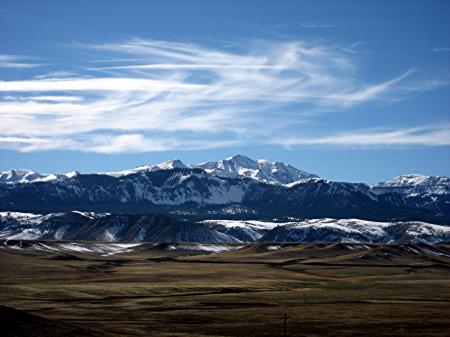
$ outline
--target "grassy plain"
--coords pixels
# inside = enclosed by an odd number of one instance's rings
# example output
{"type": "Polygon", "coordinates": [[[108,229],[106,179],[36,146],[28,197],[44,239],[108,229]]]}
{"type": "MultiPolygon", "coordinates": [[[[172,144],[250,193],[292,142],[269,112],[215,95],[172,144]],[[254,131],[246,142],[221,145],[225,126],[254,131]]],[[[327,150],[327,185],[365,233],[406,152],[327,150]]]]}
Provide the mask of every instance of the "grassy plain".
{"type": "Polygon", "coordinates": [[[108,256],[89,253],[42,252],[33,250],[0,249],[0,295],[2,336],[156,336],[177,337],[236,336],[283,336],[283,314],[287,314],[287,336],[424,336],[450,336],[450,245],[360,245],[340,244],[255,244],[219,254],[206,254],[201,250],[169,249],[167,245],[144,244],[130,252],[108,256]]]}

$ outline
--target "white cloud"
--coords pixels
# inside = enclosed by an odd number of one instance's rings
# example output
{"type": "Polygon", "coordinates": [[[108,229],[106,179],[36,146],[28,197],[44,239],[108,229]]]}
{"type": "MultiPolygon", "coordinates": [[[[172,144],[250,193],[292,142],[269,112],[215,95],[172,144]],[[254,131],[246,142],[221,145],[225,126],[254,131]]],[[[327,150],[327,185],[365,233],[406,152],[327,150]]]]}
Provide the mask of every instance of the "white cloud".
{"type": "Polygon", "coordinates": [[[60,102],[69,102],[82,101],[83,99],[83,97],[77,96],[31,96],[26,99],[37,101],[41,101],[60,102]]]}
{"type": "Polygon", "coordinates": [[[206,143],[202,140],[181,140],[174,138],[149,138],[139,134],[128,134],[115,137],[94,138],[94,145],[87,150],[99,153],[110,153],[133,152],[165,151],[182,148],[185,150],[206,149],[235,145],[237,145],[238,141],[219,141],[206,143]]]}
{"type": "Polygon", "coordinates": [[[290,137],[274,139],[268,142],[275,144],[279,144],[288,147],[307,145],[328,145],[335,146],[358,147],[400,146],[441,146],[450,145],[450,125],[430,125],[416,128],[408,128],[393,130],[385,130],[353,131],[335,134],[330,136],[314,137],[290,137]]]}
{"type": "Polygon", "coordinates": [[[374,99],[381,94],[388,91],[392,87],[401,81],[414,72],[414,70],[408,70],[403,74],[393,79],[379,84],[368,86],[357,91],[351,93],[332,95],[329,96],[329,99],[335,99],[340,102],[347,102],[347,104],[351,105],[355,103],[368,101],[374,99]]]}
{"type": "Polygon", "coordinates": [[[0,146],[25,151],[52,149],[68,149],[108,153],[117,152],[163,151],[170,149],[190,149],[228,146],[279,133],[288,134],[292,127],[299,124],[307,110],[342,110],[376,100],[392,101],[418,90],[419,86],[406,83],[412,74],[412,70],[379,83],[367,83],[358,78],[358,69],[353,55],[338,48],[295,42],[254,42],[244,46],[234,46],[233,50],[207,47],[186,43],[134,39],[121,43],[77,46],[95,54],[96,58],[110,58],[97,68],[81,68],[79,73],[64,70],[15,81],[0,81],[0,117],[0,146]],[[280,111],[293,110],[294,105],[299,112],[290,114],[289,121],[280,111]]]}

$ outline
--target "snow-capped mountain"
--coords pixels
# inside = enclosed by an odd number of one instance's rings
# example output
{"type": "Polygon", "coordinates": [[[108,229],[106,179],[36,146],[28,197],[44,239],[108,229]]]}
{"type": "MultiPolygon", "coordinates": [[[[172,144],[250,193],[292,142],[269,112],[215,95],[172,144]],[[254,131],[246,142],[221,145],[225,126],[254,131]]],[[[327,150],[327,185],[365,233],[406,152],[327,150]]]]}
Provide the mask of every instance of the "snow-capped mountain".
{"type": "Polygon", "coordinates": [[[283,184],[287,184],[302,180],[314,178],[318,178],[318,176],[313,174],[302,171],[288,164],[280,162],[273,162],[261,159],[259,160],[254,160],[246,156],[240,155],[235,155],[226,159],[215,162],[208,162],[196,165],[195,166],[203,169],[209,173],[216,175],[228,177],[244,176],[268,183],[283,184]]]}
{"type": "Polygon", "coordinates": [[[31,171],[15,170],[2,173],[0,187],[0,210],[47,213],[79,209],[85,211],[139,213],[157,212],[171,214],[177,218],[202,219],[220,218],[239,219],[305,218],[360,218],[377,221],[420,221],[450,224],[450,179],[446,177],[432,177],[413,175],[398,177],[390,181],[372,186],[366,184],[329,181],[296,169],[286,164],[253,159],[238,155],[221,161],[188,166],[176,160],[119,172],[90,174],[73,172],[62,175],[55,174],[43,175],[31,171]]]}
{"type": "Polygon", "coordinates": [[[116,242],[213,242],[218,243],[251,242],[332,242],[339,241],[361,243],[436,243],[450,240],[450,227],[422,222],[379,222],[356,219],[315,219],[284,222],[212,220],[205,220],[200,222],[186,221],[178,221],[169,217],[160,215],[100,214],[81,212],[58,213],[45,215],[8,212],[0,212],[0,239],[9,240],[81,240],[116,242]]]}

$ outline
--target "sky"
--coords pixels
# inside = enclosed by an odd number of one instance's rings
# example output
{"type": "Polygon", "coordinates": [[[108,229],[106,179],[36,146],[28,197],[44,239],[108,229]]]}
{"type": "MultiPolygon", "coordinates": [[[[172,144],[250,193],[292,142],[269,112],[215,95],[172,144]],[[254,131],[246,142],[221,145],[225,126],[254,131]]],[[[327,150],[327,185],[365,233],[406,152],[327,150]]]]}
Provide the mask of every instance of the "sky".
{"type": "Polygon", "coordinates": [[[251,157],[282,161],[330,180],[376,183],[403,174],[450,175],[450,2],[446,1],[180,1],[97,0],[93,1],[15,1],[1,0],[0,6],[0,170],[27,168],[43,173],[77,171],[87,172],[119,170],[177,158],[189,164],[226,158],[237,153],[251,157]]]}

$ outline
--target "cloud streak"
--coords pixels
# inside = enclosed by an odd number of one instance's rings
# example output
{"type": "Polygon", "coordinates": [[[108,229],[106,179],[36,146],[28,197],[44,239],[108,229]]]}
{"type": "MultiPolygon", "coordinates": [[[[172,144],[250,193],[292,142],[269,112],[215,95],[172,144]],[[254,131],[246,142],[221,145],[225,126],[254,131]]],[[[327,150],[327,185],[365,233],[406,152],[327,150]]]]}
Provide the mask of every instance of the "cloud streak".
{"type": "Polygon", "coordinates": [[[27,59],[27,58],[23,56],[15,55],[0,54],[0,68],[14,68],[18,69],[27,68],[31,68],[40,66],[40,64],[31,63],[23,61],[27,59]]]}
{"type": "Polygon", "coordinates": [[[435,47],[437,48],[433,48],[432,51],[435,52],[450,52],[450,47],[435,47]]]}
{"type": "Polygon", "coordinates": [[[289,148],[294,146],[321,145],[355,147],[374,147],[397,146],[446,146],[450,145],[450,125],[430,125],[428,126],[413,128],[406,128],[394,130],[353,131],[335,134],[330,136],[316,137],[291,137],[274,139],[269,143],[282,145],[289,148]]]}

